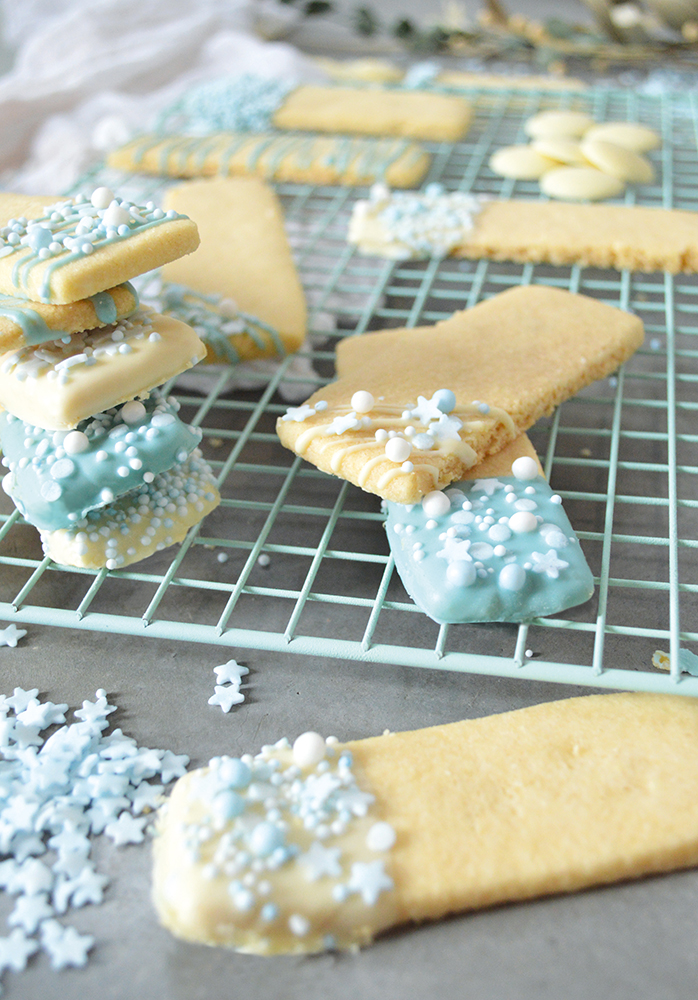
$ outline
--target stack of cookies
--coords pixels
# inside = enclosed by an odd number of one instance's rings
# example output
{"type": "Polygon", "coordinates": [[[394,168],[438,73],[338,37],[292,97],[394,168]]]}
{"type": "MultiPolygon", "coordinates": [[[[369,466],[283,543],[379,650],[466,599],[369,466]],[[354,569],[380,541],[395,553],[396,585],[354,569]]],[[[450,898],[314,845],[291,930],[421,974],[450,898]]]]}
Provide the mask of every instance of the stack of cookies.
{"type": "Polygon", "coordinates": [[[0,195],[0,269],[0,441],[7,470],[2,485],[26,519],[39,529],[45,553],[59,563],[81,567],[117,569],[178,541],[220,501],[212,474],[197,448],[202,433],[179,420],[176,403],[156,388],[204,358],[207,349],[188,325],[141,308],[129,279],[195,250],[199,241],[196,225],[185,216],[149,205],[135,206],[102,187],[85,197],[66,200],[0,195]]]}

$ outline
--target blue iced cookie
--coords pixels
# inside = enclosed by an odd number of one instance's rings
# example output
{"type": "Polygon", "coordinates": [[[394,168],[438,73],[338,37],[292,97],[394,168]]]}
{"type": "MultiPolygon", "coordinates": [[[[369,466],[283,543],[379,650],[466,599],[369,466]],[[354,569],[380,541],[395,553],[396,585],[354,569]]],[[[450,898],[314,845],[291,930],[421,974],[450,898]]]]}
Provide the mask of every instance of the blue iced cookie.
{"type": "Polygon", "coordinates": [[[516,623],[550,615],[587,601],[594,592],[593,578],[577,538],[562,507],[560,497],[554,494],[532,458],[522,457],[513,463],[511,476],[463,481],[442,491],[427,494],[420,505],[406,506],[387,501],[386,529],[396,567],[407,592],[422,611],[439,623],[503,621],[516,623]]]}
{"type": "Polygon", "coordinates": [[[72,431],[54,431],[36,427],[5,411],[0,412],[0,444],[4,454],[3,463],[9,470],[1,483],[27,520],[41,530],[54,530],[74,524],[87,513],[144,484],[152,483],[156,475],[187,459],[201,439],[201,431],[183,423],[177,415],[179,404],[154,390],[145,401],[133,400],[83,421],[72,431]]]}

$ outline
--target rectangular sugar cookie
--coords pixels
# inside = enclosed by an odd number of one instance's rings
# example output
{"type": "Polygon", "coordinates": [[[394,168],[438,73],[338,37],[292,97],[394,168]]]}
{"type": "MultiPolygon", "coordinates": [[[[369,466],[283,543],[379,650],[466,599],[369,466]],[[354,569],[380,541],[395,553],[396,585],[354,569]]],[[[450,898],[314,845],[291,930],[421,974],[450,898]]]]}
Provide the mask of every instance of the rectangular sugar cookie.
{"type": "MultiPolygon", "coordinates": [[[[201,240],[199,248],[192,254],[166,265],[162,270],[163,280],[212,298],[210,302],[199,300],[199,308],[209,305],[208,314],[216,336],[203,333],[210,361],[230,361],[282,355],[296,351],[305,339],[307,315],[304,292],[298,277],[285,231],[281,208],[275,193],[258,178],[220,178],[186,183],[167,190],[163,206],[189,216],[196,222],[201,240]],[[253,332],[224,333],[226,300],[229,304],[228,319],[235,321],[235,309],[262,323],[246,325],[253,332]],[[214,328],[213,321],[223,307],[224,314],[214,328]]],[[[186,321],[192,304],[185,299],[173,314],[186,321]]]]}
{"type": "Polygon", "coordinates": [[[159,816],[154,847],[153,898],[162,924],[181,938],[263,955],[355,948],[387,928],[498,904],[567,892],[698,864],[698,701],[678,696],[619,694],[572,698],[494,716],[340,744],[311,733],[265,747],[257,756],[213,758],[209,766],[181,777],[159,816]]]}
{"type": "Polygon", "coordinates": [[[93,192],[91,201],[81,196],[74,199],[39,198],[0,192],[0,293],[52,304],[73,303],[123,283],[136,276],[193,251],[199,243],[195,224],[185,217],[165,213],[153,205],[139,206],[117,199],[105,187],[93,192]]]}
{"type": "Polygon", "coordinates": [[[206,347],[189,326],[172,318],[143,310],[115,325],[75,334],[67,343],[56,341],[36,347],[27,347],[3,356],[0,360],[0,406],[31,425],[53,430],[66,430],[76,427],[80,421],[147,392],[202,360],[206,353],[206,347]]]}
{"type": "Polygon", "coordinates": [[[274,126],[281,129],[295,129],[311,131],[386,136],[434,141],[459,141],[467,132],[471,118],[470,104],[461,97],[410,90],[394,90],[379,88],[361,88],[303,85],[292,90],[272,116],[274,126]]]}
{"type": "Polygon", "coordinates": [[[405,188],[419,184],[429,168],[431,157],[419,144],[407,140],[317,136],[271,133],[219,132],[204,136],[153,133],[139,137],[107,155],[108,166],[127,171],[186,178],[220,175],[258,175],[272,181],[335,185],[364,185],[383,180],[392,187],[405,188]]]}
{"type": "Polygon", "coordinates": [[[490,201],[461,193],[422,193],[410,196],[412,216],[401,192],[393,196],[379,188],[370,200],[356,203],[347,239],[365,253],[399,259],[444,254],[467,258],[608,268],[691,273],[698,271],[698,213],[645,207],[514,200],[490,201]],[[464,204],[460,218],[456,217],[458,199],[464,204]]]}
{"type": "Polygon", "coordinates": [[[523,286],[509,290],[430,327],[392,330],[346,338],[337,345],[337,381],[317,391],[302,407],[292,407],[276,423],[281,443],[325,472],[337,475],[394,503],[417,503],[424,494],[462,478],[477,462],[498,451],[587,384],[610,374],[640,346],[644,333],[640,319],[585,296],[542,286],[523,286]]]}

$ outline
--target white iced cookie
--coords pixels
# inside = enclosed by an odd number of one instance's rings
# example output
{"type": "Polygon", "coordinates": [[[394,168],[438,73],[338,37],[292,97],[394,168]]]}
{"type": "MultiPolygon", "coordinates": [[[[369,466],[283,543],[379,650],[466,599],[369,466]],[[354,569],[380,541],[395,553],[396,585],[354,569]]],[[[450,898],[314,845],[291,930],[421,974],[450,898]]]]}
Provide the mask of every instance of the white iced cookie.
{"type": "Polygon", "coordinates": [[[585,134],[585,138],[610,142],[638,153],[648,152],[659,147],[661,143],[659,135],[648,127],[634,123],[622,122],[608,122],[592,126],[585,134]]]}
{"type": "Polygon", "coordinates": [[[389,927],[502,903],[598,885],[698,864],[698,702],[689,698],[641,694],[621,694],[573,698],[494,716],[342,744],[305,733],[298,754],[286,739],[243,758],[220,757],[181,778],[159,816],[154,844],[153,899],[163,925],[184,939],[265,955],[355,948],[389,927]]]}
{"type": "Polygon", "coordinates": [[[649,184],[654,180],[654,170],[651,163],[643,156],[624,147],[602,139],[583,137],[581,144],[581,151],[588,161],[596,168],[622,181],[630,183],[649,184]]]}
{"type": "Polygon", "coordinates": [[[119,323],[78,334],[34,347],[27,347],[0,357],[0,405],[26,422],[45,429],[66,430],[76,427],[80,421],[147,392],[200,361],[206,354],[206,347],[189,325],[144,309],[119,323]]]}
{"type": "Polygon", "coordinates": [[[625,186],[623,181],[599,170],[589,167],[560,167],[545,174],[540,181],[541,192],[551,197],[565,200],[582,201],[588,200],[593,201],[613,197],[622,193],[625,186]]]}
{"type": "Polygon", "coordinates": [[[540,112],[528,119],[523,128],[529,137],[536,139],[553,137],[558,138],[579,138],[594,125],[593,118],[582,112],[567,110],[552,110],[540,112]]]}
{"type": "Polygon", "coordinates": [[[513,179],[526,180],[536,180],[542,177],[546,172],[558,166],[560,162],[540,153],[528,145],[504,147],[494,152],[489,161],[489,167],[497,175],[513,179]]]}
{"type": "Polygon", "coordinates": [[[58,564],[95,569],[106,568],[111,570],[125,567],[182,540],[191,526],[199,523],[221,500],[211,469],[201,458],[201,452],[196,449],[185,462],[153,477],[152,481],[125,495],[114,502],[89,512],[73,526],[40,533],[44,552],[58,564]]]}

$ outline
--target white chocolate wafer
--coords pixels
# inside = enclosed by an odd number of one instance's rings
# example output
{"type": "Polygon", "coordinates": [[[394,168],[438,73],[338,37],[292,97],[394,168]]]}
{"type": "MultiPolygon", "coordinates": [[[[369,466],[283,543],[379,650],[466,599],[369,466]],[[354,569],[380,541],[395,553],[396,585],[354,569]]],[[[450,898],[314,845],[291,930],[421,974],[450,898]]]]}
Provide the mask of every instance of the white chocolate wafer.
{"type": "MultiPolygon", "coordinates": [[[[162,271],[163,279],[199,293],[230,303],[231,308],[261,322],[257,324],[258,336],[254,339],[245,329],[215,337],[207,336],[205,324],[199,328],[206,343],[210,361],[240,360],[291,353],[299,348],[306,334],[306,303],[285,232],[281,208],[275,193],[258,178],[220,178],[188,182],[166,191],[164,206],[191,217],[198,226],[201,242],[195,253],[166,265],[162,271]]],[[[174,314],[187,321],[192,305],[184,298],[184,310],[175,310],[174,314]]],[[[235,313],[229,316],[229,325],[235,327],[235,313]]]]}
{"type": "Polygon", "coordinates": [[[583,112],[568,110],[552,110],[540,112],[528,119],[524,126],[524,130],[529,137],[537,139],[546,137],[579,138],[594,125],[593,119],[583,112]]]}
{"type": "Polygon", "coordinates": [[[134,312],[138,305],[138,296],[130,284],[126,283],[66,305],[52,305],[0,294],[0,354],[29,345],[35,345],[64,336],[116,322],[134,312]]]}
{"type": "Polygon", "coordinates": [[[533,140],[530,145],[532,149],[543,156],[562,164],[581,166],[589,165],[582,152],[580,142],[574,139],[555,137],[549,137],[533,140]]]}
{"type": "Polygon", "coordinates": [[[412,187],[419,183],[427,172],[431,158],[420,144],[402,139],[382,139],[342,136],[320,136],[274,133],[218,132],[204,136],[148,134],[137,138],[109,154],[107,160],[111,167],[127,171],[186,178],[213,176],[256,175],[279,182],[351,185],[362,185],[382,181],[399,188],[412,187]]]}
{"type": "Polygon", "coordinates": [[[608,122],[592,126],[585,134],[585,138],[592,139],[597,139],[613,143],[638,153],[648,152],[659,147],[661,143],[659,135],[651,129],[635,123],[623,122],[608,122]]]}
{"type": "Polygon", "coordinates": [[[547,172],[559,166],[559,162],[545,155],[530,146],[520,145],[500,148],[491,155],[489,162],[489,168],[498,175],[514,179],[527,180],[538,180],[547,172]]]}
{"type": "Polygon", "coordinates": [[[396,503],[415,503],[425,494],[461,478],[480,460],[495,453],[585,385],[612,372],[638,348],[644,336],[640,319],[592,299],[541,285],[513,288],[431,327],[387,331],[346,338],[337,345],[337,381],[317,391],[303,406],[291,408],[276,423],[281,443],[318,467],[396,503]]]}
{"type": "Polygon", "coordinates": [[[167,214],[154,205],[138,206],[117,198],[107,188],[98,188],[91,197],[60,200],[0,193],[0,293],[55,304],[72,303],[104,291],[194,250],[198,244],[196,226],[192,221],[173,212],[167,214]]]}
{"type": "MultiPolygon", "coordinates": [[[[357,201],[347,237],[364,253],[403,258],[438,255],[447,244],[454,256],[478,259],[588,266],[607,268],[694,273],[698,270],[698,246],[695,238],[698,214],[689,211],[669,210],[640,206],[579,204],[522,200],[499,201],[473,198],[474,208],[461,232],[454,232],[454,217],[443,227],[443,211],[439,208],[433,219],[429,217],[431,200],[439,207],[440,200],[421,194],[392,193],[378,187],[368,200],[357,201]],[[423,198],[421,210],[406,214],[402,209],[405,197],[413,202],[423,198]],[[433,235],[428,242],[423,241],[425,232],[433,235]],[[440,220],[443,232],[439,232],[435,222],[440,220]]],[[[448,194],[443,200],[447,206],[448,194]]]]}
{"type": "Polygon", "coordinates": [[[626,148],[608,141],[596,138],[589,138],[585,136],[582,140],[580,146],[582,153],[591,164],[600,170],[624,182],[646,184],[652,183],[655,175],[652,165],[645,157],[626,148]]]}
{"type": "Polygon", "coordinates": [[[220,757],[180,779],[159,815],[154,848],[153,897],[161,922],[183,939],[264,955],[356,948],[388,928],[498,904],[567,892],[698,864],[698,704],[694,699],[660,695],[618,694],[572,698],[493,716],[338,745],[306,732],[292,746],[284,739],[253,757],[220,757]]]}
{"type": "Polygon", "coordinates": [[[623,192],[625,186],[623,181],[609,174],[590,167],[560,167],[544,174],[540,181],[540,188],[543,193],[551,197],[574,201],[595,201],[617,196],[623,192]]]}
{"type": "Polygon", "coordinates": [[[0,405],[26,422],[45,429],[64,430],[75,428],[80,421],[147,392],[202,360],[206,354],[205,346],[192,329],[184,323],[143,309],[115,325],[76,334],[71,337],[34,347],[27,347],[3,356],[0,360],[0,405]]]}
{"type": "Polygon", "coordinates": [[[72,527],[40,532],[44,552],[58,564],[95,569],[120,569],[182,540],[188,531],[220,503],[220,496],[210,467],[202,460],[200,451],[196,449],[185,462],[155,476],[152,482],[144,485],[103,507],[91,511],[72,527]]]}

